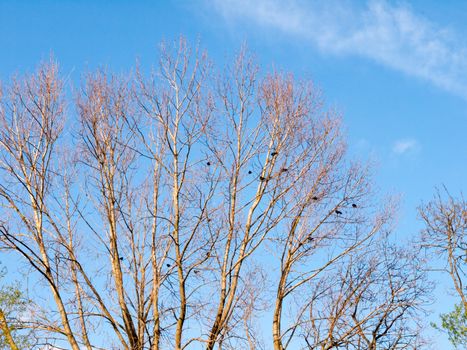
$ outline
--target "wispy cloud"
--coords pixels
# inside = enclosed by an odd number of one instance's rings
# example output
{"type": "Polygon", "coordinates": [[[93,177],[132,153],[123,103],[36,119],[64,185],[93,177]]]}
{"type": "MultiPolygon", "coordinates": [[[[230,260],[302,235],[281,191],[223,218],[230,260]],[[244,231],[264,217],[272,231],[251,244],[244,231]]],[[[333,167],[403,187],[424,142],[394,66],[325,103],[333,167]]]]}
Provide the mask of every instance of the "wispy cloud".
{"type": "Polygon", "coordinates": [[[416,139],[400,139],[395,142],[392,149],[394,154],[402,155],[402,154],[418,152],[420,148],[420,146],[416,139]]]}
{"type": "Polygon", "coordinates": [[[283,32],[306,40],[324,52],[339,55],[355,55],[367,58],[391,68],[430,82],[437,86],[467,99],[467,44],[455,36],[453,32],[439,26],[416,13],[408,5],[395,5],[383,0],[371,0],[363,7],[358,7],[347,2],[325,1],[308,2],[297,0],[282,1],[276,0],[215,0],[216,8],[228,19],[242,18],[254,22],[263,27],[274,28],[283,32]]]}

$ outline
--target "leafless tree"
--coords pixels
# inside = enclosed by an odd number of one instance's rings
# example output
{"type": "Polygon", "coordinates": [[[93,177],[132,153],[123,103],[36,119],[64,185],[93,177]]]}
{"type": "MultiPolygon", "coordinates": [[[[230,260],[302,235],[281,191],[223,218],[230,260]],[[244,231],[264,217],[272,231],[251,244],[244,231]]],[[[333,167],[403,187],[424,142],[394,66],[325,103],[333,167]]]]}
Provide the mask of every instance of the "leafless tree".
{"type": "Polygon", "coordinates": [[[425,228],[422,233],[422,246],[435,255],[437,258],[441,258],[443,270],[447,272],[451,278],[455,292],[459,297],[467,316],[467,298],[466,294],[467,288],[467,203],[463,197],[457,198],[453,197],[445,188],[443,194],[439,189],[433,199],[427,205],[422,205],[419,209],[419,214],[425,224],[425,228]]]}
{"type": "MultiPolygon", "coordinates": [[[[305,299],[306,291],[325,273],[327,279],[335,281],[342,272],[336,274],[336,266],[345,262],[348,278],[355,278],[352,261],[363,252],[369,252],[372,245],[386,235],[392,224],[394,206],[389,200],[387,207],[378,211],[372,197],[368,169],[358,164],[349,163],[344,159],[345,145],[341,135],[338,118],[335,114],[321,110],[319,99],[303,86],[295,86],[293,81],[277,76],[266,80],[264,88],[264,113],[271,116],[277,125],[281,139],[275,160],[281,163],[275,174],[282,174],[275,182],[273,186],[291,192],[279,206],[283,217],[276,228],[278,233],[272,236],[274,242],[273,249],[277,251],[280,265],[273,318],[273,336],[275,350],[283,350],[293,343],[296,347],[297,333],[304,325],[303,314],[308,309],[316,311],[314,301],[305,299]],[[295,309],[296,315],[287,315],[288,327],[283,326],[283,310],[295,296],[301,300],[295,309]],[[283,175],[280,169],[287,169],[287,176],[283,175]]],[[[375,313],[369,319],[380,317],[379,322],[388,324],[386,332],[400,323],[390,321],[394,314],[388,309],[393,308],[405,316],[410,314],[403,309],[414,310],[419,304],[419,299],[412,298],[406,306],[398,306],[394,290],[389,296],[381,295],[389,306],[384,312],[376,314],[381,305],[373,305],[375,313]]],[[[320,346],[324,349],[336,348],[341,343],[335,341],[337,326],[338,315],[326,314],[328,341],[326,346],[319,342],[310,347],[320,346]]],[[[411,291],[421,298],[423,294],[419,282],[422,276],[416,274],[416,268],[398,273],[399,278],[408,273],[407,279],[418,281],[411,291]]],[[[373,278],[375,273],[371,272],[371,278],[362,287],[362,294],[374,291],[382,282],[373,278]]],[[[384,349],[382,342],[376,339],[361,343],[367,331],[361,328],[360,348],[376,348],[377,344],[384,349]]],[[[377,263],[377,268],[384,277],[393,277],[390,264],[377,263]]],[[[355,337],[339,336],[356,348],[355,337]]],[[[401,254],[391,250],[393,260],[401,254]]],[[[383,254],[381,246],[377,254],[383,254]]],[[[341,312],[347,313],[348,309],[344,308],[341,312]]],[[[386,289],[380,288],[380,294],[386,289]]],[[[352,283],[348,280],[342,283],[352,283]]]]}
{"type": "MultiPolygon", "coordinates": [[[[362,308],[346,339],[375,344],[389,337],[368,338],[371,329],[393,329],[402,322],[387,326],[401,309],[404,317],[417,308],[415,300],[403,304],[398,295],[413,296],[399,288],[403,276],[389,269],[402,253],[388,250],[377,262],[362,253],[384,232],[391,219],[391,208],[380,210],[370,200],[370,176],[367,167],[347,162],[338,113],[325,107],[319,92],[311,83],[298,81],[290,75],[277,72],[264,76],[244,49],[219,75],[203,51],[191,49],[182,38],[175,46],[162,46],[159,64],[148,77],[140,68],[133,74],[118,76],[102,70],[86,75],[73,100],[69,100],[55,63],[43,64],[35,74],[7,85],[0,106],[0,177],[0,201],[2,217],[1,247],[21,256],[35,284],[32,292],[41,308],[31,316],[31,325],[44,335],[42,343],[70,349],[173,349],[201,348],[212,349],[265,348],[263,332],[257,323],[262,314],[272,310],[274,346],[277,350],[302,339],[316,344],[334,344],[336,335],[323,337],[323,329],[349,317],[350,306],[362,308]],[[310,297],[295,310],[302,310],[285,331],[282,327],[284,305],[305,292],[310,297]],[[326,312],[340,304],[336,292],[348,299],[344,313],[336,315],[326,312]],[[320,322],[319,336],[311,338],[316,322],[320,322]],[[379,294],[377,301],[368,302],[370,293],[379,294]],[[389,286],[383,276],[398,280],[389,286]],[[336,283],[326,286],[323,276],[336,283]],[[303,320],[305,310],[311,317],[303,320]]],[[[410,273],[404,282],[409,283],[414,277],[410,273]]]]}
{"type": "Polygon", "coordinates": [[[313,349],[419,349],[426,343],[421,334],[423,323],[420,317],[420,312],[428,301],[430,287],[421,268],[422,263],[411,250],[397,248],[382,241],[377,242],[356,254],[346,257],[333,272],[325,274],[310,286],[307,302],[299,304],[301,313],[299,321],[301,335],[308,348],[313,349]]]}

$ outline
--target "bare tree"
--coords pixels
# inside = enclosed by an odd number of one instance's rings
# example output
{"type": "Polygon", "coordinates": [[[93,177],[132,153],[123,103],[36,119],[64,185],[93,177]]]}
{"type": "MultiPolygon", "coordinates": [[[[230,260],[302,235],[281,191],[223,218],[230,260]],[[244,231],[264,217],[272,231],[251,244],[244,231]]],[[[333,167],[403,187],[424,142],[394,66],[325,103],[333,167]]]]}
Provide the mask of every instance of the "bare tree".
{"type": "Polygon", "coordinates": [[[70,316],[66,309],[66,302],[62,293],[60,280],[54,267],[56,261],[54,254],[59,242],[54,235],[55,213],[51,211],[47,200],[51,192],[51,187],[56,174],[53,170],[55,146],[63,127],[63,113],[62,84],[57,75],[57,67],[52,65],[40,68],[36,75],[21,82],[14,82],[8,92],[8,99],[3,103],[0,117],[2,128],[0,143],[2,147],[1,167],[3,176],[0,195],[4,200],[4,204],[11,212],[16,214],[24,231],[16,234],[3,234],[6,245],[18,251],[47,282],[50,288],[61,322],[59,330],[66,337],[73,350],[78,350],[79,346],[71,325],[70,316]]]}
{"type": "MultiPolygon", "coordinates": [[[[336,272],[336,265],[345,262],[348,278],[355,278],[352,263],[362,252],[369,253],[372,245],[386,235],[392,222],[394,207],[389,200],[387,207],[378,212],[372,198],[368,169],[358,164],[347,163],[344,158],[345,145],[341,135],[338,116],[319,108],[322,104],[310,88],[294,84],[292,80],[276,76],[266,80],[264,91],[264,110],[266,115],[271,115],[282,138],[276,151],[275,160],[282,163],[274,172],[279,175],[274,186],[291,192],[279,206],[283,216],[277,228],[278,233],[273,236],[275,250],[279,252],[280,265],[273,318],[273,336],[275,349],[283,350],[293,343],[296,347],[297,333],[304,325],[303,314],[308,309],[316,311],[313,299],[307,301],[306,292],[324,273],[328,279],[334,282],[342,272],[336,272]],[[283,327],[283,309],[294,296],[301,298],[295,309],[295,315],[288,315],[289,326],[283,327]],[[283,174],[282,169],[287,169],[287,177],[283,174]]],[[[403,307],[396,303],[396,291],[383,301],[389,308],[375,316],[380,305],[372,304],[375,313],[369,319],[380,317],[379,322],[387,325],[386,334],[396,323],[390,321],[394,314],[388,310],[393,307],[405,315],[405,307],[410,311],[418,306],[418,299],[414,298],[403,307]]],[[[336,348],[341,344],[334,339],[335,333],[343,325],[337,326],[338,315],[320,313],[320,320],[325,316],[328,336],[327,346],[319,342],[310,347],[320,346],[324,349],[336,348]]],[[[370,278],[362,287],[361,294],[368,293],[381,284],[381,279],[375,280],[373,271],[370,278]]],[[[389,264],[378,263],[376,268],[387,275],[382,278],[393,277],[389,264]]],[[[380,338],[365,342],[362,348],[376,349],[377,344],[383,347],[380,338]]],[[[415,269],[398,274],[409,273],[407,279],[421,280],[415,269]]],[[[348,336],[339,336],[356,347],[351,331],[348,336]]],[[[418,283],[415,287],[417,297],[422,297],[421,287],[418,283]]],[[[401,255],[392,250],[390,259],[397,259],[401,255]]],[[[362,339],[368,333],[360,328],[362,339]]],[[[339,312],[348,313],[348,309],[344,308],[339,312]]],[[[381,246],[377,254],[384,254],[381,246]]],[[[317,322],[314,318],[308,322],[317,322]]],[[[406,333],[400,336],[406,339],[406,333]]],[[[347,280],[341,283],[352,283],[347,280]]]]}
{"type": "Polygon", "coordinates": [[[325,273],[316,282],[311,284],[307,303],[301,302],[300,331],[308,348],[319,349],[418,349],[425,344],[421,332],[423,324],[419,313],[428,301],[430,286],[421,267],[425,263],[419,260],[413,250],[397,248],[388,244],[385,239],[368,246],[357,254],[347,257],[330,273],[325,273]]]}
{"type": "Polygon", "coordinates": [[[467,285],[467,273],[466,269],[467,259],[467,202],[462,198],[453,198],[446,189],[445,192],[446,198],[443,197],[440,191],[437,192],[433,200],[427,204],[420,207],[419,212],[422,219],[425,223],[425,227],[422,237],[422,243],[423,247],[427,248],[441,258],[445,264],[445,270],[451,278],[454,287],[467,313],[467,299],[466,295],[467,285]]]}
{"type": "Polygon", "coordinates": [[[438,190],[432,200],[419,208],[419,214],[426,226],[422,232],[421,246],[425,249],[434,262],[430,267],[437,269],[441,266],[441,270],[450,276],[453,288],[460,301],[455,307],[453,311],[441,315],[442,323],[441,328],[446,331],[453,345],[463,347],[467,339],[467,272],[466,268],[467,264],[467,204],[463,197],[454,198],[445,187],[443,192],[438,190]]]}
{"type": "MultiPolygon", "coordinates": [[[[316,312],[324,318],[319,329],[345,318],[316,308],[336,306],[335,293],[342,293],[352,305],[362,305],[372,315],[356,322],[346,339],[367,339],[371,320],[386,322],[402,308],[397,289],[378,290],[387,304],[367,303],[366,294],[381,284],[390,262],[401,257],[400,253],[386,251],[385,259],[373,264],[363,258],[363,253],[390,222],[391,210],[378,210],[370,201],[370,176],[367,167],[347,162],[338,113],[325,108],[319,92],[311,83],[297,81],[289,74],[275,73],[264,76],[244,49],[219,75],[204,53],[181,40],[175,46],[162,46],[159,64],[148,77],[138,68],[135,74],[118,76],[102,70],[86,75],[73,100],[69,102],[55,63],[43,64],[35,74],[9,84],[1,101],[0,202],[4,223],[1,232],[2,247],[20,255],[35,284],[36,304],[41,305],[30,324],[44,336],[41,343],[70,349],[182,349],[204,347],[208,349],[265,348],[258,322],[264,312],[272,311],[274,344],[276,350],[303,339],[321,344],[332,338],[310,337],[316,312]],[[327,302],[300,304],[290,327],[283,329],[283,308],[309,288],[318,294],[324,275],[337,283],[324,288],[327,302]],[[280,265],[277,272],[273,256],[278,254],[280,265]],[[303,320],[304,310],[309,310],[310,319],[303,320]]],[[[415,310],[416,303],[411,301],[403,315],[415,310]]],[[[378,344],[383,337],[368,341],[378,344]]]]}

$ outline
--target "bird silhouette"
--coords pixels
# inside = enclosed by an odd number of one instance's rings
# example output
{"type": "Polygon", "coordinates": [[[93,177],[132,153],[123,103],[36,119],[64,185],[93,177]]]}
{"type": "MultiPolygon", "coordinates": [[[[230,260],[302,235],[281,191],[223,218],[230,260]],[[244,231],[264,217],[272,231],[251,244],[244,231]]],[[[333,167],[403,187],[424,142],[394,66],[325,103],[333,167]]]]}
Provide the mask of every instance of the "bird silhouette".
{"type": "Polygon", "coordinates": [[[286,168],[282,168],[281,170],[282,172],[286,172],[289,170],[286,168]]]}
{"type": "Polygon", "coordinates": [[[315,201],[319,200],[318,199],[318,198],[319,197],[315,196],[311,198],[315,201]]]}
{"type": "Polygon", "coordinates": [[[271,152],[271,156],[273,156],[273,157],[277,155],[278,153],[276,151],[272,151],[274,152],[271,152]]]}
{"type": "Polygon", "coordinates": [[[249,169],[248,174],[252,174],[252,171],[250,170],[249,169]]]}
{"type": "Polygon", "coordinates": [[[171,264],[166,264],[167,267],[171,267],[171,264]]]}
{"type": "Polygon", "coordinates": [[[205,164],[208,166],[212,165],[211,164],[209,161],[205,164]]]}
{"type": "Polygon", "coordinates": [[[199,270],[194,270],[194,273],[197,274],[199,273],[199,270]]]}
{"type": "Polygon", "coordinates": [[[261,176],[259,177],[260,181],[264,181],[267,179],[265,177],[261,176]]]}
{"type": "Polygon", "coordinates": [[[335,210],[336,215],[340,215],[343,213],[341,211],[337,210],[335,210]]]}
{"type": "Polygon", "coordinates": [[[122,257],[120,257],[119,260],[122,261],[125,259],[122,257]]]}
{"type": "Polygon", "coordinates": [[[353,208],[357,208],[357,206],[354,202],[352,205],[353,208]]]}

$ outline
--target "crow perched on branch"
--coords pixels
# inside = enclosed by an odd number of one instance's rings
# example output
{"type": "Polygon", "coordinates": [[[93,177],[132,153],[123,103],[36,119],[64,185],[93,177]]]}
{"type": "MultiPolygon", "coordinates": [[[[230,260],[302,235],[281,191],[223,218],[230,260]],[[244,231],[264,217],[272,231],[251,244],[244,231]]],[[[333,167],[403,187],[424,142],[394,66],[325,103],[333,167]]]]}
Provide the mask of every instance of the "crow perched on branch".
{"type": "Polygon", "coordinates": [[[342,215],[342,211],[338,210],[335,210],[336,215],[342,215]]]}

